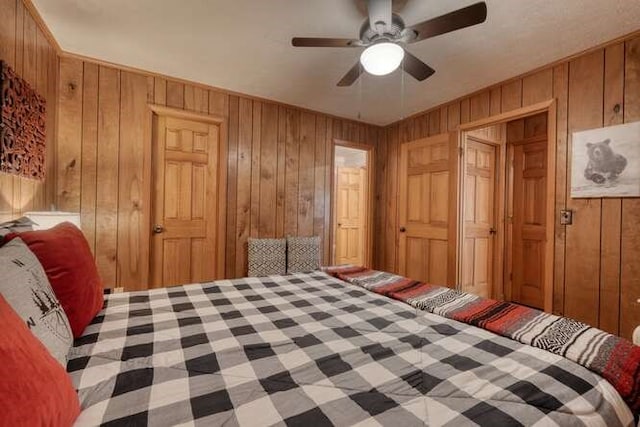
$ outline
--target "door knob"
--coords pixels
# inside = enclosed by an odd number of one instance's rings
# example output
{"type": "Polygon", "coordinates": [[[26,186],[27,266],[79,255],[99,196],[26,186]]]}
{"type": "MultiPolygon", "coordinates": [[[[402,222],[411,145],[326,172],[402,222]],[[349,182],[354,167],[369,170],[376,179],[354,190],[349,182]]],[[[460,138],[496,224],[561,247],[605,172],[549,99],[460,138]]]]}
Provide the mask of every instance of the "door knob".
{"type": "Polygon", "coordinates": [[[159,234],[163,232],[164,231],[164,227],[161,225],[157,224],[153,226],[153,230],[152,228],[154,234],[159,234]]]}
{"type": "Polygon", "coordinates": [[[400,227],[399,231],[402,233],[406,232],[406,228],[404,227],[400,227]]]}
{"type": "Polygon", "coordinates": [[[493,227],[492,226],[489,230],[489,232],[491,235],[495,235],[497,234],[497,230],[493,227]]]}

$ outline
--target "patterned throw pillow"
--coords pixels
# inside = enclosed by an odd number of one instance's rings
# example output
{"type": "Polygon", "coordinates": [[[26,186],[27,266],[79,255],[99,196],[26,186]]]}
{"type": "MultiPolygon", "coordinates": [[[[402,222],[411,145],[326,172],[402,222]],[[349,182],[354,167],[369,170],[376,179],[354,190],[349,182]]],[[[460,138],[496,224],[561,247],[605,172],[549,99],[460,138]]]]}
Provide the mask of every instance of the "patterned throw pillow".
{"type": "Polygon", "coordinates": [[[14,220],[2,223],[0,223],[0,244],[5,236],[10,233],[28,231],[32,230],[34,225],[33,221],[26,217],[21,217],[21,218],[14,220]]]}
{"type": "Polygon", "coordinates": [[[56,360],[66,367],[66,357],[73,340],[72,332],[66,315],[60,303],[53,292],[43,268],[36,257],[20,238],[16,238],[0,248],[0,293],[32,332],[49,351],[56,360]]]}
{"type": "Polygon", "coordinates": [[[320,239],[317,235],[313,237],[287,237],[287,273],[306,272],[316,271],[320,269],[320,239]]]}
{"type": "Polygon", "coordinates": [[[282,275],[286,274],[286,239],[262,239],[248,238],[248,277],[259,277],[271,275],[282,275]]]}

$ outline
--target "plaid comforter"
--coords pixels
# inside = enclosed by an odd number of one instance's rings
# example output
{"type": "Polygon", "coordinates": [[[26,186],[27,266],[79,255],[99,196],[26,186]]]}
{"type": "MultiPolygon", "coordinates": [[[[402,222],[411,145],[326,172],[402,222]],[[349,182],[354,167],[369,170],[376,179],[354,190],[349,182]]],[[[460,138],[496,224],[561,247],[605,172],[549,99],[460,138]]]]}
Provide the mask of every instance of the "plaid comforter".
{"type": "Polygon", "coordinates": [[[606,380],[564,358],[469,325],[450,320],[344,283],[323,273],[221,281],[156,290],[107,295],[104,309],[72,347],[68,368],[80,395],[82,410],[77,425],[294,425],[307,426],[340,425],[449,425],[453,426],[578,425],[626,426],[633,424],[632,413],[606,380]]]}
{"type": "Polygon", "coordinates": [[[587,368],[606,379],[618,392],[633,411],[640,413],[640,348],[629,341],[572,319],[555,315],[536,309],[509,302],[494,300],[458,290],[428,284],[397,275],[356,266],[327,267],[326,272],[345,281],[382,295],[404,302],[416,308],[434,313],[447,318],[483,328],[495,333],[550,352],[561,355],[587,368]]]}

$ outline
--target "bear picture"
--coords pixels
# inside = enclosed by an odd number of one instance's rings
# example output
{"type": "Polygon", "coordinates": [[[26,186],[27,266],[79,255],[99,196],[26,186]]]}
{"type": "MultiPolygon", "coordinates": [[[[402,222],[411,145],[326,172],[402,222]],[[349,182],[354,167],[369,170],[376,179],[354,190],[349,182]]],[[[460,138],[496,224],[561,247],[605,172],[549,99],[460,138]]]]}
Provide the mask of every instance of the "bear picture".
{"type": "Polygon", "coordinates": [[[640,122],[583,131],[573,133],[572,144],[571,185],[571,198],[629,197],[640,197],[640,122]]]}

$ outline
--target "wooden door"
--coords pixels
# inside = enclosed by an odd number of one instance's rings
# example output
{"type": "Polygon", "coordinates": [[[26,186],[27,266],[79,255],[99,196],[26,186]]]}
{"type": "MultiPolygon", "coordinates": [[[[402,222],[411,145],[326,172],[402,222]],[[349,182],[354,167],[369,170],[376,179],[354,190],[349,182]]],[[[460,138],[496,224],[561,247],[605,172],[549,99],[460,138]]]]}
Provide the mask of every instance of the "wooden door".
{"type": "Polygon", "coordinates": [[[218,212],[218,156],[220,140],[220,125],[167,116],[154,116],[154,201],[152,221],[151,287],[207,281],[216,278],[216,236],[218,212]]]}
{"type": "Polygon", "coordinates": [[[457,136],[442,133],[436,136],[403,144],[401,150],[399,185],[399,273],[410,278],[440,285],[455,285],[455,213],[456,194],[457,136]]]}
{"type": "Polygon", "coordinates": [[[494,267],[495,239],[497,232],[495,201],[497,189],[496,180],[496,146],[488,143],[477,140],[468,139],[465,153],[464,198],[464,229],[462,263],[462,290],[488,298],[492,296],[495,276],[494,267]]]}
{"type": "Polygon", "coordinates": [[[337,222],[335,258],[337,264],[347,264],[364,265],[364,249],[366,212],[367,172],[365,168],[338,167],[336,173],[336,218],[337,222]]]}
{"type": "Polygon", "coordinates": [[[512,218],[511,232],[512,250],[511,297],[512,301],[543,310],[545,305],[546,249],[547,222],[546,218],[547,204],[547,142],[539,140],[535,142],[515,143],[512,147],[512,218]]]}

